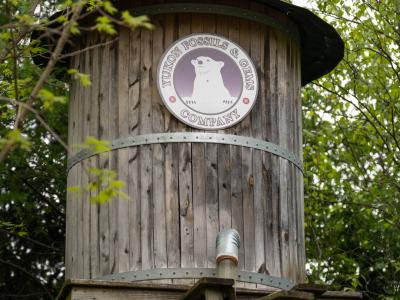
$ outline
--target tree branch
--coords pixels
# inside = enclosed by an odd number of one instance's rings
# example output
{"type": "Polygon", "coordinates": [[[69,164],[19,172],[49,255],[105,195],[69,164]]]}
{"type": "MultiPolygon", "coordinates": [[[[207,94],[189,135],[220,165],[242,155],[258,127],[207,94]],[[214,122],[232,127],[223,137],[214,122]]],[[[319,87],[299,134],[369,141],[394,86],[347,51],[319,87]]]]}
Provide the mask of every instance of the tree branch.
{"type": "Polygon", "coordinates": [[[60,252],[60,249],[56,248],[53,247],[45,244],[33,239],[29,238],[30,237],[21,236],[17,233],[16,233],[9,231],[0,228],[0,233],[13,235],[18,237],[19,238],[26,240],[31,243],[48,249],[55,252],[60,252]]]}
{"type": "Polygon", "coordinates": [[[4,260],[0,258],[0,263],[5,264],[11,267],[16,269],[26,275],[38,284],[46,293],[51,299],[53,299],[54,295],[49,291],[41,280],[34,275],[29,272],[25,269],[20,266],[17,265],[8,261],[4,260]]]}
{"type": "Polygon", "coordinates": [[[64,149],[68,152],[69,150],[67,145],[61,138],[47,123],[41,116],[39,112],[35,109],[26,103],[17,101],[16,100],[5,97],[0,96],[0,101],[3,101],[11,103],[13,105],[15,105],[23,107],[34,114],[36,118],[45,129],[62,145],[64,149]]]}
{"type": "MultiPolygon", "coordinates": [[[[82,4],[72,6],[72,14],[71,18],[65,25],[55,48],[44,71],[43,72],[28,98],[26,103],[28,106],[32,106],[32,104],[35,99],[50,75],[54,68],[70,35],[70,32],[72,27],[78,18],[83,8],[82,4]]],[[[14,129],[21,129],[24,120],[27,114],[28,110],[24,107],[20,109],[14,124],[14,129]]],[[[10,141],[5,144],[3,148],[0,152],[0,163],[2,163],[6,158],[15,145],[15,141],[10,141]]]]}

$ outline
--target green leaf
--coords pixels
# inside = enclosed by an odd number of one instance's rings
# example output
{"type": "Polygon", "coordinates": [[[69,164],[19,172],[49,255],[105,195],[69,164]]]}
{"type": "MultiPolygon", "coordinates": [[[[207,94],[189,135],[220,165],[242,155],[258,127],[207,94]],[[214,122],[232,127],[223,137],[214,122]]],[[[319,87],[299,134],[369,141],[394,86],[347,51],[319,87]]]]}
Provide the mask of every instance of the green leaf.
{"type": "Polygon", "coordinates": [[[149,29],[154,29],[154,25],[151,24],[149,18],[146,16],[145,15],[134,17],[130,15],[129,11],[123,11],[122,14],[122,18],[123,22],[127,25],[133,30],[137,28],[138,27],[143,27],[149,29]]]}
{"type": "MultiPolygon", "coordinates": [[[[111,150],[109,141],[103,140],[99,140],[91,136],[88,136],[86,139],[84,144],[79,145],[80,148],[87,149],[92,153],[101,153],[106,152],[111,150]]],[[[92,172],[96,172],[97,169],[94,169],[90,171],[92,172]]]]}
{"type": "Polygon", "coordinates": [[[95,26],[98,31],[101,32],[111,35],[113,35],[117,34],[117,33],[109,18],[105,16],[101,16],[96,19],[96,24],[95,26]]]}
{"type": "Polygon", "coordinates": [[[56,96],[50,91],[46,89],[41,89],[38,94],[38,98],[42,101],[45,109],[47,110],[51,110],[53,109],[55,104],[58,103],[64,104],[66,101],[66,97],[62,96],[56,96]]]}

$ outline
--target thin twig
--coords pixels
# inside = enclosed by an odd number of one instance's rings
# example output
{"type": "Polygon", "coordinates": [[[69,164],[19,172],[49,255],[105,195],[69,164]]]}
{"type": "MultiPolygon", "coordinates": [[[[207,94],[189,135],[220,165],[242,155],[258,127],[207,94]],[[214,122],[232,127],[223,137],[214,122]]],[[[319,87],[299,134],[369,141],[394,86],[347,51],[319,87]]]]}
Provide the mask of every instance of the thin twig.
{"type": "Polygon", "coordinates": [[[95,48],[108,45],[113,43],[119,40],[119,38],[115,38],[115,39],[105,42],[90,46],[83,49],[82,49],[72,52],[62,55],[61,55],[59,59],[63,59],[68,57],[75,56],[95,48]]]}
{"type": "MultiPolygon", "coordinates": [[[[10,46],[5,48],[0,54],[0,63],[2,63],[6,58],[8,54],[14,47],[14,46],[12,43],[10,46]]],[[[19,33],[18,37],[13,41],[18,44],[30,31],[31,33],[32,28],[30,27],[29,27],[28,28],[19,33]]],[[[32,17],[33,16],[37,6],[38,6],[39,2],[38,0],[34,0],[32,4],[30,10],[28,11],[28,15],[32,17]]]]}
{"type": "Polygon", "coordinates": [[[36,275],[31,274],[31,273],[22,267],[8,261],[4,260],[0,258],[0,263],[8,265],[13,268],[23,273],[33,280],[37,283],[38,283],[41,288],[45,291],[48,296],[49,296],[52,300],[54,295],[49,291],[41,280],[36,277],[36,275]]]}
{"type": "Polygon", "coordinates": [[[22,107],[31,112],[35,115],[36,118],[40,123],[62,146],[68,153],[69,151],[68,145],[61,139],[61,138],[47,123],[41,116],[39,112],[31,106],[23,102],[17,101],[16,100],[0,96],[0,101],[5,101],[17,106],[22,107]]]}
{"type": "Polygon", "coordinates": [[[18,237],[19,238],[26,240],[32,243],[37,245],[51,250],[55,252],[61,252],[61,250],[57,248],[55,248],[40,242],[30,238],[29,237],[21,236],[17,233],[11,232],[0,228],[0,233],[13,235],[18,237]]]}

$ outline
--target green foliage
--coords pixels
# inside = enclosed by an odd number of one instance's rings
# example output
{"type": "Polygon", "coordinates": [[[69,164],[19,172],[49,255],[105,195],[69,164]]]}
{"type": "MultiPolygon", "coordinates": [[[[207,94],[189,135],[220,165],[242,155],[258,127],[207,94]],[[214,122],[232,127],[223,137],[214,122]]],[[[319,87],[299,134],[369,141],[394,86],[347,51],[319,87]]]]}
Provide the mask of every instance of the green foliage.
{"type": "Polygon", "coordinates": [[[4,147],[6,143],[12,143],[17,146],[24,150],[29,150],[31,144],[28,138],[28,137],[23,135],[20,130],[16,129],[8,131],[5,135],[5,138],[0,138],[0,148],[4,147]]]}
{"type": "Polygon", "coordinates": [[[50,110],[53,109],[55,103],[59,103],[63,104],[66,103],[66,98],[63,96],[56,96],[50,91],[46,89],[41,89],[39,92],[38,97],[43,103],[43,105],[46,110],[50,110]]]}
{"type": "Polygon", "coordinates": [[[111,150],[111,148],[109,146],[109,142],[104,140],[99,140],[91,136],[88,136],[86,139],[84,144],[78,146],[81,148],[83,148],[88,150],[92,153],[101,153],[106,152],[111,150]]]}
{"type": "Polygon", "coordinates": [[[400,275],[398,267],[400,263],[400,126],[400,41],[397,29],[400,24],[399,10],[394,1],[311,1],[317,12],[337,29],[346,43],[345,59],[332,73],[303,89],[304,117],[305,200],[307,247],[310,281],[327,283],[338,289],[357,289],[365,292],[366,299],[398,299],[400,292],[400,275]]]}
{"type": "MultiPolygon", "coordinates": [[[[30,39],[33,29],[45,29],[50,21],[53,25],[52,30],[44,33],[50,36],[57,32],[53,37],[56,42],[61,30],[70,23],[68,14],[61,15],[54,21],[50,17],[57,10],[69,10],[85,1],[38,1],[38,7],[31,7],[37,1],[15,0],[13,1],[0,1],[0,151],[11,145],[12,150],[0,165],[0,299],[22,298],[27,299],[54,299],[63,283],[64,266],[66,167],[66,149],[58,142],[53,133],[61,140],[67,141],[67,108],[68,92],[66,83],[57,79],[68,73],[73,79],[79,81],[84,88],[90,85],[90,75],[74,70],[55,68],[39,88],[40,92],[32,99],[31,94],[44,72],[32,62],[32,57],[39,56],[50,57],[49,48],[38,40],[30,39]],[[17,130],[14,126],[20,107],[29,107],[28,112],[17,130]],[[48,128],[54,130],[50,135],[48,128]]],[[[94,169],[87,170],[90,177],[90,185],[78,188],[87,196],[85,200],[100,203],[111,200],[116,197],[126,200],[126,195],[121,191],[123,184],[112,171],[94,169]]],[[[117,12],[110,1],[96,1],[92,6],[92,14],[104,14],[99,28],[106,32],[116,32],[112,24],[122,25],[122,21],[110,17],[117,12]]],[[[90,151],[99,152],[109,151],[107,142],[89,138],[84,144],[90,151]]],[[[92,29],[74,22],[69,33],[76,35],[92,29]]]]}
{"type": "Polygon", "coordinates": [[[107,16],[101,16],[96,19],[96,28],[99,32],[104,33],[111,35],[116,35],[117,33],[117,32],[114,27],[110,20],[107,16]]]}
{"type": "MultiPolygon", "coordinates": [[[[72,186],[67,189],[71,192],[78,193],[82,195],[90,195],[88,200],[92,203],[97,203],[102,204],[111,201],[115,198],[126,200],[130,199],[125,193],[120,190],[125,187],[125,182],[117,180],[117,174],[115,171],[107,169],[92,168],[83,170],[89,176],[89,182],[87,186],[72,186]]],[[[88,135],[84,144],[78,146],[80,148],[85,149],[93,154],[97,153],[98,154],[110,151],[109,142],[104,140],[99,140],[88,135]]]]}
{"type": "Polygon", "coordinates": [[[90,195],[88,199],[79,198],[79,201],[86,201],[88,200],[92,203],[104,204],[104,203],[112,201],[114,198],[118,198],[122,200],[129,200],[129,196],[120,190],[125,187],[125,182],[116,179],[117,175],[115,171],[107,169],[91,168],[88,170],[83,170],[89,175],[90,181],[87,186],[74,186],[68,187],[68,191],[72,193],[78,193],[81,195],[90,195]]]}
{"type": "Polygon", "coordinates": [[[154,25],[150,23],[150,21],[148,17],[146,16],[139,16],[135,17],[131,16],[129,12],[127,11],[123,11],[122,14],[122,18],[123,22],[127,25],[133,30],[137,28],[138,27],[143,27],[150,30],[153,29],[154,29],[154,25]]]}
{"type": "Polygon", "coordinates": [[[71,75],[73,79],[77,80],[85,87],[87,87],[91,85],[90,75],[88,74],[81,73],[77,70],[75,69],[70,69],[67,71],[69,75],[71,75]]]}

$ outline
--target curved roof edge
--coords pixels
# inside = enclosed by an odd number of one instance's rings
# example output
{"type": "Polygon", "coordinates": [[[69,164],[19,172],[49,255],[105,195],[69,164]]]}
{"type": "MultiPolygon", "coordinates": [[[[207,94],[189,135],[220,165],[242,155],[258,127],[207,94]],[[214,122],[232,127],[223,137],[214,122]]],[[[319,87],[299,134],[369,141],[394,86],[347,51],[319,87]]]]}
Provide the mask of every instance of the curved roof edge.
{"type": "MultiPolygon", "coordinates": [[[[297,25],[300,36],[301,56],[301,81],[302,86],[332,71],[344,57],[344,43],[337,31],[329,24],[307,9],[278,0],[252,0],[254,1],[277,10],[285,14],[297,25]]],[[[44,67],[49,59],[43,56],[33,56],[34,63],[44,67]]],[[[41,33],[34,31],[31,38],[38,38],[41,33]]],[[[45,38],[49,47],[55,42],[45,38]]],[[[51,18],[55,18],[63,12],[59,12],[54,14],[51,18]]],[[[67,65],[67,61],[60,61],[61,65],[67,65]]]]}
{"type": "Polygon", "coordinates": [[[278,10],[286,14],[298,27],[301,44],[301,73],[303,86],[312,81],[332,71],[344,57],[344,43],[337,31],[329,24],[307,9],[278,0],[254,0],[257,2],[278,10]]]}

